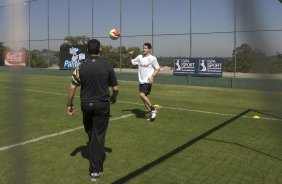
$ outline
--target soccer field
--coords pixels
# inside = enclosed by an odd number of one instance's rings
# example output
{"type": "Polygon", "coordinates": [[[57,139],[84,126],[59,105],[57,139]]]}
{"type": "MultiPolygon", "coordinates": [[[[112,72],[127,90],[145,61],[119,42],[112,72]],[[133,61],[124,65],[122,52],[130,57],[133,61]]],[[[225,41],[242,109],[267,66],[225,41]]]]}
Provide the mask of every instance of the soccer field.
{"type": "MultiPolygon", "coordinates": [[[[151,122],[146,120],[148,115],[138,96],[138,84],[134,82],[119,81],[120,91],[117,103],[111,106],[111,118],[106,139],[107,158],[105,162],[103,176],[97,183],[171,184],[202,183],[282,183],[282,151],[281,146],[282,114],[282,92],[261,92],[253,90],[247,90],[174,85],[154,84],[151,96],[153,103],[159,105],[157,121],[151,122]],[[274,105],[268,104],[269,97],[276,99],[274,105]],[[259,120],[252,116],[260,116],[259,120]]],[[[0,72],[0,109],[1,113],[0,134],[0,176],[0,183],[14,183],[19,179],[28,184],[33,183],[37,184],[53,183],[72,184],[91,183],[88,173],[88,159],[87,137],[82,126],[82,118],[80,110],[78,92],[74,101],[74,106],[77,112],[75,116],[68,116],[66,110],[66,95],[70,80],[70,76],[27,75],[22,76],[23,85],[18,85],[8,72],[0,72]],[[15,98],[20,99],[19,104],[15,103],[15,98]],[[21,113],[13,111],[20,109],[21,113]]]]}

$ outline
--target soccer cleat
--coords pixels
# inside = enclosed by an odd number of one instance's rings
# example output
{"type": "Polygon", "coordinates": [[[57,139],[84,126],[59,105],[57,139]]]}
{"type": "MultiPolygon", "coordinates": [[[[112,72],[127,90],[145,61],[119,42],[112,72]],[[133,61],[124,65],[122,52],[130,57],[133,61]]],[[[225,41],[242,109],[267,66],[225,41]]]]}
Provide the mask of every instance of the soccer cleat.
{"type": "Polygon", "coordinates": [[[96,181],[101,177],[102,173],[103,172],[94,172],[90,174],[90,177],[91,181],[96,181]]]}
{"type": "Polygon", "coordinates": [[[151,121],[154,121],[156,118],[157,114],[157,110],[155,109],[156,110],[152,110],[151,113],[151,121]]]}

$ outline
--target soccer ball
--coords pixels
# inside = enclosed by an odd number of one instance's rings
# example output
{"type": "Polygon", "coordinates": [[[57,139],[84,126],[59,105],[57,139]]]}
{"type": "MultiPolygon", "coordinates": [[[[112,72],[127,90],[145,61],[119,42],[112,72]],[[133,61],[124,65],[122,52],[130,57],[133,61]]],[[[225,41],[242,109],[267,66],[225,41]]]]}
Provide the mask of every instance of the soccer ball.
{"type": "Polygon", "coordinates": [[[119,29],[113,28],[115,29],[111,29],[109,33],[109,37],[113,40],[117,40],[120,36],[120,32],[119,29]]]}

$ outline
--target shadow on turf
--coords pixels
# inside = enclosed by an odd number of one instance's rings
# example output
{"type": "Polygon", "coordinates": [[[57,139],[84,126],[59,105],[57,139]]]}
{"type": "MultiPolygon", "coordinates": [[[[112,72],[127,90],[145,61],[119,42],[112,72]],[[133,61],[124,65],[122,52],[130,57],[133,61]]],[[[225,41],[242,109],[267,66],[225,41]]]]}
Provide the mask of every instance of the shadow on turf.
{"type": "Polygon", "coordinates": [[[275,159],[282,162],[282,159],[271,155],[255,149],[251,148],[235,142],[233,142],[221,140],[216,139],[204,138],[205,140],[217,142],[228,144],[232,144],[246,149],[249,150],[250,150],[259,154],[275,159]]]}
{"type": "Polygon", "coordinates": [[[132,112],[136,117],[136,118],[147,119],[147,117],[148,119],[147,114],[150,112],[139,109],[126,109],[121,111],[125,112],[124,111],[128,112],[132,112]]]}
{"type": "Polygon", "coordinates": [[[160,157],[149,163],[136,170],[121,178],[116,180],[117,181],[112,182],[112,184],[120,184],[125,183],[137,176],[145,172],[164,161],[177,154],[187,148],[191,146],[201,140],[205,138],[211,134],[217,131],[241,117],[252,111],[251,109],[248,109],[228,120],[211,129],[207,131],[195,138],[187,142],[173,150],[160,157]]]}
{"type": "MultiPolygon", "coordinates": [[[[70,156],[73,156],[71,157],[78,155],[76,154],[80,152],[82,157],[88,160],[89,158],[89,150],[88,141],[87,144],[82,146],[80,146],[74,149],[70,154],[70,156]]],[[[105,152],[110,153],[112,152],[112,149],[108,147],[105,147],[105,152]]]]}
{"type": "Polygon", "coordinates": [[[278,120],[282,120],[281,113],[277,112],[269,111],[255,110],[251,110],[254,112],[264,115],[268,116],[272,118],[274,118],[278,120]]]}

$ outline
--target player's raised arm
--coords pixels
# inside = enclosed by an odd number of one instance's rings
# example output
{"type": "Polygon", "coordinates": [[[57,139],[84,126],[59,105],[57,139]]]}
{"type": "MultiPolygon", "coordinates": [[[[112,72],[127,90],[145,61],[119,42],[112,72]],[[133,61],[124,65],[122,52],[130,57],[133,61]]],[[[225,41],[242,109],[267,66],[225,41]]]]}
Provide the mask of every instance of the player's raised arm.
{"type": "Polygon", "coordinates": [[[134,52],[135,51],[130,51],[128,54],[130,61],[132,59],[134,52]]]}

